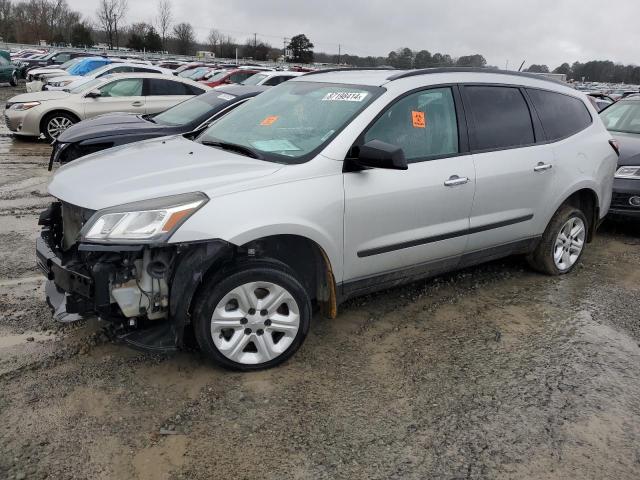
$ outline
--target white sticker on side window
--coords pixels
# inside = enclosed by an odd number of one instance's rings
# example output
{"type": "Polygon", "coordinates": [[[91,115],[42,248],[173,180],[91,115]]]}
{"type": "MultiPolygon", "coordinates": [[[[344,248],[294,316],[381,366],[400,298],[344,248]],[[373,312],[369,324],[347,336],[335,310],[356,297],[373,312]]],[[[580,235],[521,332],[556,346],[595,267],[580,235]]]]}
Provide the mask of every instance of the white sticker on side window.
{"type": "Polygon", "coordinates": [[[219,95],[218,94],[218,99],[219,98],[223,100],[229,101],[234,99],[236,97],[233,95],[231,95],[223,93],[219,95]]]}
{"type": "Polygon", "coordinates": [[[341,101],[358,102],[362,102],[366,97],[369,94],[365,92],[330,92],[325,95],[322,99],[322,101],[341,101]]]}

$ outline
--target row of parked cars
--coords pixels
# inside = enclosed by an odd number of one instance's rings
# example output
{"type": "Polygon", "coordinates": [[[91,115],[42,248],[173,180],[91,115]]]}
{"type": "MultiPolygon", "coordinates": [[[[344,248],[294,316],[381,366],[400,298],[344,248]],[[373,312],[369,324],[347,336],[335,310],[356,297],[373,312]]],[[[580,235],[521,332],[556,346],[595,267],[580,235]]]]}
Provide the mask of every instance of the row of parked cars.
{"type": "Polygon", "coordinates": [[[166,351],[182,347],[191,337],[212,360],[230,369],[249,370],[276,366],[294,354],[306,337],[314,310],[334,318],[341,303],[355,296],[510,255],[523,254],[534,269],[550,275],[565,275],[573,270],[608,212],[640,217],[640,100],[621,100],[600,115],[585,95],[563,84],[534,75],[456,68],[407,71],[343,69],[308,73],[273,87],[254,85],[224,85],[213,89],[185,77],[143,73],[103,80],[83,92],[87,102],[109,82],[140,80],[136,92],[150,93],[152,80],[172,81],[207,90],[161,112],[130,114],[113,113],[81,121],[62,132],[54,143],[51,161],[65,163],[53,176],[48,191],[57,200],[41,216],[42,232],[36,247],[38,265],[48,277],[46,294],[58,320],[71,321],[94,315],[123,326],[122,338],[135,346],[166,351]]]}
{"type": "Polygon", "coordinates": [[[155,65],[145,61],[107,57],[77,56],[60,65],[51,65],[29,69],[26,75],[28,93],[10,98],[5,107],[5,120],[9,129],[22,138],[36,138],[43,135],[48,141],[53,141],[65,130],[79,121],[110,112],[126,112],[135,114],[142,118],[158,113],[189,98],[214,88],[242,83],[251,86],[274,86],[304,73],[293,71],[276,71],[253,66],[246,66],[186,64],[174,69],[167,68],[163,64],[155,65]]]}

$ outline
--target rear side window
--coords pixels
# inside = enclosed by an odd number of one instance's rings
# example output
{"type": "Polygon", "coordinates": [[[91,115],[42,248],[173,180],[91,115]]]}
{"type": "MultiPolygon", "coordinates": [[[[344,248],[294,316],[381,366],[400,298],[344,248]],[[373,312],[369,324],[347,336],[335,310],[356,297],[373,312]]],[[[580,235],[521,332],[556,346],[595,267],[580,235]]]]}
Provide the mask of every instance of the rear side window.
{"type": "Polygon", "coordinates": [[[475,127],[475,134],[473,140],[473,150],[480,150],[510,148],[533,144],[535,140],[531,115],[525,99],[519,89],[514,87],[484,86],[468,86],[464,88],[470,108],[475,127]]]}
{"type": "Polygon", "coordinates": [[[179,82],[161,79],[149,79],[149,91],[148,95],[151,96],[176,95],[191,95],[187,90],[185,85],[179,82]]]}
{"type": "Polygon", "coordinates": [[[229,77],[229,80],[233,83],[240,83],[256,73],[257,72],[236,72],[229,77]]]}
{"type": "Polygon", "coordinates": [[[570,96],[554,92],[534,89],[527,89],[527,92],[539,116],[548,140],[554,141],[568,137],[585,129],[592,123],[592,119],[586,106],[581,100],[570,96]]]}
{"type": "Polygon", "coordinates": [[[133,67],[132,70],[133,72],[150,73],[160,73],[158,70],[149,68],[141,67],[133,67]]]}

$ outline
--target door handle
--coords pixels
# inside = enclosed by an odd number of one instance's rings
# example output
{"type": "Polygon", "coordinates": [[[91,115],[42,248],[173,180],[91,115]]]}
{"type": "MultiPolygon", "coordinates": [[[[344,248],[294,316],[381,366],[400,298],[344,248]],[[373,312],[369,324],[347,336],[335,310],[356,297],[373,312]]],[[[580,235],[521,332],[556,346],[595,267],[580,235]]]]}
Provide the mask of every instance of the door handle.
{"type": "Polygon", "coordinates": [[[534,166],[534,172],[541,172],[546,171],[552,168],[552,165],[550,164],[544,164],[543,162],[539,162],[535,168],[534,166]]]}
{"type": "Polygon", "coordinates": [[[444,186],[451,187],[463,185],[469,182],[470,181],[468,177],[460,177],[457,175],[452,175],[449,179],[444,182],[444,186]]]}
{"type": "Polygon", "coordinates": [[[135,107],[139,107],[143,106],[143,102],[139,101],[134,101],[131,105],[135,107]]]}

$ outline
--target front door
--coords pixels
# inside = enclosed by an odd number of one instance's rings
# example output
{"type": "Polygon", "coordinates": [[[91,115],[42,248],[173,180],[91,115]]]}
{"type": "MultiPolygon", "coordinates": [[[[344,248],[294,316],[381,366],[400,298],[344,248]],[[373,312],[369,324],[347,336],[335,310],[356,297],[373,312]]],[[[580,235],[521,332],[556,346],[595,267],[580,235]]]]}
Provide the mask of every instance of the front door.
{"type": "Polygon", "coordinates": [[[407,95],[393,103],[363,135],[362,143],[376,139],[402,147],[409,165],[406,171],[371,169],[344,174],[345,205],[344,224],[344,280],[346,289],[358,290],[358,285],[373,285],[377,283],[389,283],[389,279],[454,268],[466,246],[470,212],[474,196],[475,178],[473,159],[462,150],[460,138],[464,125],[456,116],[455,92],[453,88],[445,87],[424,90],[407,95]]]}
{"type": "Polygon", "coordinates": [[[99,88],[100,96],[95,98],[89,97],[85,97],[84,101],[85,107],[85,117],[89,118],[106,113],[117,112],[145,113],[145,98],[142,94],[143,90],[143,79],[139,78],[128,78],[115,80],[104,85],[99,88]]]}

